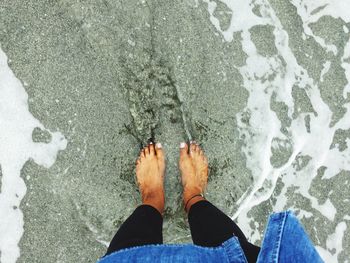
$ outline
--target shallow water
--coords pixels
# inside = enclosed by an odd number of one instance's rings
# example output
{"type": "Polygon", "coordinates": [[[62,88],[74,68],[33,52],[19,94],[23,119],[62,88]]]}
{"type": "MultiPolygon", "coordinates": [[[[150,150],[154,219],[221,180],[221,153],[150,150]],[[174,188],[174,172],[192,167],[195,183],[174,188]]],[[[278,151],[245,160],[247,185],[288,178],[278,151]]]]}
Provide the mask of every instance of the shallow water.
{"type": "Polygon", "coordinates": [[[350,33],[350,2],[330,0],[312,1],[261,0],[183,1],[73,1],[69,0],[24,2],[3,0],[0,4],[0,249],[0,262],[95,262],[104,252],[116,229],[140,202],[134,179],[134,164],[140,145],[151,137],[162,142],[167,153],[167,169],[166,180],[167,202],[164,226],[165,242],[190,242],[190,235],[181,203],[181,191],[177,163],[179,142],[194,138],[201,143],[209,158],[211,176],[206,197],[235,219],[254,243],[260,244],[268,214],[274,211],[292,209],[302,221],[321,255],[328,262],[345,262],[350,256],[349,224],[350,216],[349,193],[350,157],[350,33]]]}

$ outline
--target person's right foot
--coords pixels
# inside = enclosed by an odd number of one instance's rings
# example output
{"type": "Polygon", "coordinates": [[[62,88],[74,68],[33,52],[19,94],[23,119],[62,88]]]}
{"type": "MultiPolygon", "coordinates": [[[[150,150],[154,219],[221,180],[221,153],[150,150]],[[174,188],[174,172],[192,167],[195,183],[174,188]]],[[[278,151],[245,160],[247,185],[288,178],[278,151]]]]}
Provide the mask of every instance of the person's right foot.
{"type": "Polygon", "coordinates": [[[136,176],[140,191],[143,204],[151,205],[155,208],[162,214],[163,214],[165,198],[164,189],[165,158],[164,152],[160,143],[154,144],[150,143],[140,151],[140,155],[136,162],[136,176]]]}
{"type": "Polygon", "coordinates": [[[204,154],[203,150],[195,142],[191,142],[188,150],[188,146],[185,142],[180,144],[180,155],[179,166],[181,173],[182,177],[183,193],[183,199],[186,211],[188,212],[193,204],[201,200],[204,200],[204,198],[200,196],[204,191],[207,185],[208,177],[208,163],[207,158],[204,154]]]}

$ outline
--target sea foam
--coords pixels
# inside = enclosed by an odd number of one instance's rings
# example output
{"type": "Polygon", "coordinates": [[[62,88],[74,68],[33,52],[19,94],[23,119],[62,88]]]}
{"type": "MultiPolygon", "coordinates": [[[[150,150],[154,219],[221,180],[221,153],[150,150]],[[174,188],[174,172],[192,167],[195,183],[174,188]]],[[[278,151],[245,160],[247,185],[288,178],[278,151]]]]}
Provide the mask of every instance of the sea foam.
{"type": "Polygon", "coordinates": [[[63,135],[59,132],[50,132],[29,112],[28,105],[28,96],[20,80],[18,80],[7,64],[7,57],[0,47],[0,163],[2,174],[1,181],[0,204],[0,249],[1,255],[0,262],[5,263],[14,263],[20,255],[20,250],[18,245],[24,231],[23,213],[20,209],[20,204],[26,192],[26,186],[21,176],[21,170],[26,161],[32,159],[38,164],[48,168],[55,162],[58,151],[62,150],[66,148],[67,142],[63,135]],[[52,138],[50,143],[34,143],[32,137],[32,131],[37,127],[50,133],[52,138]]]}
{"type": "MultiPolygon", "coordinates": [[[[300,207],[287,207],[288,197],[286,191],[293,186],[294,192],[310,200],[311,206],[329,220],[334,221],[337,211],[329,197],[322,203],[309,192],[313,180],[317,175],[320,167],[326,167],[322,179],[329,179],[345,170],[350,171],[350,145],[347,139],[347,149],[342,151],[337,147],[330,148],[336,131],[340,129],[345,130],[350,128],[350,103],[345,104],[346,114],[333,126],[331,122],[333,113],[327,104],[323,101],[316,81],[310,77],[306,69],[299,65],[295,56],[289,45],[289,36],[283,27],[278,17],[268,1],[261,0],[251,1],[239,1],[221,0],[232,12],[231,24],[226,30],[221,29],[219,20],[214,16],[216,3],[208,0],[204,0],[208,5],[208,12],[212,23],[216,31],[220,33],[225,41],[232,41],[235,32],[241,32],[243,51],[247,54],[246,64],[239,69],[244,81],[244,87],[250,92],[246,107],[236,117],[241,137],[244,141],[243,151],[246,156],[246,165],[250,169],[254,179],[254,184],[237,202],[239,206],[232,218],[237,220],[240,226],[253,242],[261,239],[261,234],[258,230],[259,224],[249,215],[249,211],[254,207],[258,206],[272,197],[278,180],[282,180],[283,186],[279,194],[274,196],[273,211],[291,209],[299,211],[299,218],[304,217],[309,218],[314,215],[300,207]],[[270,57],[266,57],[259,54],[251,38],[249,29],[256,25],[270,25],[274,26],[275,45],[279,54],[270,57]],[[299,113],[294,119],[294,103],[292,95],[293,86],[303,89],[311,103],[315,113],[299,113]],[[287,129],[287,134],[281,132],[282,124],[274,111],[270,109],[271,99],[274,94],[277,102],[282,102],[288,106],[288,116],[291,120],[291,125],[287,129]],[[277,147],[291,147],[291,153],[287,161],[281,167],[273,167],[270,161],[272,150],[277,147]],[[309,157],[309,162],[300,170],[296,164],[301,156],[309,157]],[[253,11],[253,6],[260,6],[261,17],[256,15],[253,11]],[[291,143],[278,145],[278,141],[287,141],[291,143]],[[249,122],[241,120],[248,115],[249,122]]],[[[325,40],[314,35],[308,25],[325,15],[342,18],[345,22],[350,22],[350,2],[325,0],[319,1],[298,1],[293,1],[297,9],[298,15],[302,18],[304,34],[314,38],[319,45],[327,52],[332,52],[335,56],[339,51],[335,45],[326,44],[325,40]]],[[[336,260],[338,254],[343,250],[342,245],[334,236],[345,232],[344,222],[339,222],[334,234],[329,235],[325,247],[317,246],[318,251],[325,260],[330,259],[336,260]],[[336,256],[332,255],[332,250],[337,251],[336,256]]],[[[350,51],[350,43],[346,44],[341,66],[345,69],[348,82],[350,79],[350,67],[349,63],[350,51]]],[[[325,62],[321,75],[321,82],[331,66],[329,62],[325,62]]],[[[349,82],[344,88],[343,95],[345,99],[350,89],[349,82]]]]}

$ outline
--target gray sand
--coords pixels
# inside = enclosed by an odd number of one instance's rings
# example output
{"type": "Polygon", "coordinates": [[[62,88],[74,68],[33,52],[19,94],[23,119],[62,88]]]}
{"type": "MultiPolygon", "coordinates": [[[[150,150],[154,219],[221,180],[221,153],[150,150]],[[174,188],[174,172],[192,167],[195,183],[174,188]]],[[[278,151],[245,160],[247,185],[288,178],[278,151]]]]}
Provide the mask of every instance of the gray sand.
{"type": "MultiPolygon", "coordinates": [[[[243,79],[237,68],[245,64],[246,55],[242,50],[240,33],[235,33],[233,42],[224,42],[210,22],[206,4],[201,2],[196,6],[195,1],[112,1],[39,0],[35,1],[0,0],[0,46],[10,59],[10,66],[20,80],[26,83],[30,110],[49,130],[62,132],[68,141],[67,149],[61,152],[52,168],[46,169],[29,160],[21,172],[28,189],[20,208],[24,212],[25,231],[20,243],[21,256],[18,262],[95,262],[106,250],[105,242],[109,242],[116,230],[139,203],[140,199],[134,177],[134,164],[141,144],[152,136],[162,143],[167,155],[166,191],[167,195],[164,226],[165,243],[191,242],[191,238],[181,200],[181,191],[178,167],[178,146],[181,141],[195,139],[201,143],[210,161],[210,179],[207,198],[231,216],[237,208],[236,202],[252,183],[253,179],[241,149],[244,142],[239,136],[235,117],[246,105],[249,94],[243,85],[243,79]]],[[[344,115],[342,90],[347,81],[340,65],[341,52],[336,56],[326,52],[311,38],[303,40],[301,36],[302,28],[300,18],[289,1],[269,0],[289,36],[291,48],[298,61],[314,79],[319,80],[323,62],[330,60],[333,66],[319,85],[322,97],[334,113],[334,123],[344,115]],[[304,53],[312,53],[313,59],[305,59],[304,53]]],[[[344,201],[344,195],[349,192],[349,184],[344,185],[343,180],[349,177],[349,172],[345,172],[328,180],[315,179],[310,192],[320,200],[330,197],[337,210],[335,222],[329,222],[310,206],[309,200],[290,191],[288,204],[306,207],[315,214],[314,218],[303,221],[315,242],[324,246],[327,237],[344,215],[349,213],[349,204],[344,201]]],[[[312,26],[315,31],[342,50],[350,35],[335,34],[346,22],[330,17],[324,17],[312,26]]],[[[251,37],[261,55],[272,56],[277,53],[273,38],[273,26],[256,26],[250,29],[251,37]]],[[[260,224],[262,234],[271,207],[272,198],[252,210],[252,214],[260,224]]],[[[304,92],[296,86],[292,94],[298,109],[303,112],[314,112],[304,92]]],[[[291,124],[284,103],[271,100],[271,107],[286,128],[291,124]]],[[[292,153],[285,151],[273,153],[270,161],[276,167],[283,165],[292,153]]],[[[221,3],[216,12],[223,28],[229,25],[231,15],[226,12],[227,7],[221,3]]],[[[339,257],[340,262],[350,255],[349,227],[343,241],[344,250],[339,257]]],[[[37,128],[32,134],[35,142],[49,142],[51,136],[37,128]]],[[[344,146],[345,138],[349,138],[349,131],[338,131],[335,139],[344,146]]],[[[301,156],[304,164],[308,162],[308,156],[301,156]]],[[[276,191],[283,186],[278,181],[276,191]]]]}

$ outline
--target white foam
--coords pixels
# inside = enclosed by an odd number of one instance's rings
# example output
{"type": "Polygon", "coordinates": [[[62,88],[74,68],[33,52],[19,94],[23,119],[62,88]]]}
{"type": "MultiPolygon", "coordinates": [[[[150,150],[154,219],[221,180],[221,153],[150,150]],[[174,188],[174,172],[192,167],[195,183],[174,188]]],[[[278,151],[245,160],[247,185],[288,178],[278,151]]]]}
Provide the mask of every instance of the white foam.
{"type": "Polygon", "coordinates": [[[320,0],[316,1],[312,0],[292,0],[293,5],[297,8],[298,13],[303,22],[304,33],[308,35],[313,37],[326,51],[332,52],[336,55],[338,51],[335,45],[331,44],[326,44],[324,39],[318,36],[315,36],[309,26],[310,24],[318,21],[321,17],[326,15],[331,16],[335,18],[341,18],[346,22],[350,22],[350,12],[347,10],[350,10],[350,1],[328,0],[320,0]],[[319,8],[318,12],[315,11],[319,8]]]}
{"type": "MultiPolygon", "coordinates": [[[[299,209],[299,213],[298,216],[298,217],[302,219],[303,218],[311,218],[313,215],[313,213],[307,211],[302,209],[299,209]]],[[[298,209],[294,208],[292,208],[290,209],[294,211],[298,210],[298,209]]]]}
{"type": "Polygon", "coordinates": [[[336,227],[335,232],[332,234],[328,236],[326,244],[328,249],[331,250],[336,250],[336,253],[334,254],[338,255],[342,250],[343,249],[339,250],[337,249],[342,247],[342,243],[345,231],[347,228],[347,226],[345,222],[340,222],[336,227]]]}
{"type": "Polygon", "coordinates": [[[349,40],[344,49],[344,54],[341,60],[342,61],[341,65],[344,70],[345,70],[345,74],[348,82],[343,92],[343,96],[346,100],[348,98],[350,91],[350,63],[344,61],[350,61],[350,42],[349,40]]]}
{"type": "MultiPolygon", "coordinates": [[[[289,45],[289,37],[268,1],[262,0],[255,0],[254,4],[250,1],[223,1],[232,11],[231,25],[226,31],[221,30],[218,18],[214,18],[215,4],[211,4],[208,10],[210,18],[216,29],[226,41],[232,41],[234,32],[241,32],[243,50],[247,55],[246,64],[239,69],[244,81],[244,87],[248,90],[249,94],[246,108],[236,116],[240,134],[245,142],[242,150],[246,156],[246,163],[254,178],[254,184],[238,201],[239,207],[233,217],[237,219],[239,225],[250,238],[253,243],[260,238],[253,218],[247,216],[250,209],[269,199],[274,192],[277,180],[281,179],[283,186],[279,195],[275,196],[274,212],[287,209],[288,198],[286,193],[289,188],[293,186],[294,192],[310,200],[311,206],[322,214],[327,220],[334,221],[337,211],[329,198],[323,203],[309,193],[313,179],[317,176],[319,168],[325,165],[326,169],[322,178],[327,179],[337,175],[341,170],[350,170],[350,147],[344,151],[340,152],[338,147],[330,149],[336,129],[350,129],[350,104],[345,105],[347,111],[343,118],[330,128],[333,114],[329,107],[322,99],[317,84],[318,80],[313,80],[305,69],[299,65],[289,45]],[[302,113],[292,120],[291,127],[287,129],[289,133],[288,138],[291,142],[287,147],[292,147],[292,154],[285,164],[278,168],[274,168],[270,162],[271,148],[276,147],[274,138],[283,140],[287,137],[280,132],[281,123],[274,112],[270,108],[271,95],[275,93],[277,100],[285,103],[288,107],[288,117],[292,117],[294,109],[292,90],[294,85],[305,90],[314,110],[318,114],[308,113],[302,113]],[[269,24],[274,26],[275,42],[279,55],[267,58],[259,55],[254,44],[251,40],[249,30],[253,25],[269,24]],[[312,158],[303,169],[298,169],[296,156],[308,156],[312,158]],[[251,12],[254,5],[261,5],[260,12],[264,18],[258,18],[251,12]],[[310,118],[310,130],[308,130],[305,120],[306,116],[310,118]],[[250,115],[249,123],[241,120],[246,114],[250,115]],[[277,75],[269,81],[263,81],[269,76],[277,75]],[[236,12],[238,11],[241,21],[237,21],[236,12]],[[279,57],[283,57],[284,63],[279,57]]],[[[314,36],[308,25],[316,21],[323,15],[332,15],[337,8],[343,8],[335,17],[342,17],[346,22],[350,16],[350,12],[344,12],[346,6],[350,4],[340,4],[333,1],[317,1],[317,7],[314,1],[306,1],[310,5],[307,10],[302,10],[304,1],[291,1],[296,5],[304,23],[304,34],[311,36],[326,50],[336,54],[338,51],[335,46],[327,44],[321,38],[314,36]],[[321,11],[311,15],[311,11],[320,6],[320,2],[329,4],[321,11]]],[[[342,66],[346,71],[347,78],[350,79],[349,64],[344,61],[350,54],[350,45],[348,43],[342,61],[342,66]]],[[[299,207],[294,207],[295,210],[304,211],[299,217],[310,217],[311,213],[299,207]]],[[[321,81],[332,65],[328,62],[323,67],[321,81]]],[[[344,88],[344,98],[350,88],[348,83],[344,88]]],[[[330,244],[335,240],[331,238],[325,250],[329,250],[330,244]]],[[[341,250],[341,243],[336,243],[337,250],[341,250]]]]}
{"type": "Polygon", "coordinates": [[[322,68],[320,79],[322,83],[324,80],[323,78],[325,74],[329,71],[331,63],[330,61],[326,61],[323,65],[323,70],[322,68]]]}
{"type": "Polygon", "coordinates": [[[314,11],[309,9],[311,8],[306,8],[306,7],[302,2],[304,1],[292,0],[291,2],[297,7],[297,11],[303,22],[304,36],[304,40],[306,39],[306,35],[313,37],[319,45],[320,44],[327,52],[333,52],[335,56],[338,52],[336,46],[332,44],[326,44],[325,40],[324,39],[320,37],[315,35],[309,26],[310,23],[319,20],[313,20],[309,18],[312,17],[311,12],[314,11]]]}
{"type": "Polygon", "coordinates": [[[7,57],[0,47],[0,161],[2,173],[0,200],[0,247],[1,255],[0,262],[5,263],[15,263],[20,254],[20,250],[18,245],[24,230],[23,214],[19,207],[22,199],[26,192],[26,187],[24,182],[20,175],[20,171],[27,160],[32,159],[38,164],[48,168],[54,163],[59,150],[65,149],[67,142],[62,134],[58,132],[50,132],[29,112],[28,105],[28,96],[21,82],[15,76],[7,64],[7,57]],[[52,139],[50,143],[34,143],[32,139],[32,132],[36,126],[51,133],[52,139]]]}
{"type": "Polygon", "coordinates": [[[305,13],[301,17],[302,20],[309,24],[318,21],[320,17],[328,15],[336,18],[341,18],[346,22],[350,22],[350,1],[328,0],[320,0],[316,1],[312,0],[292,0],[293,4],[298,8],[303,8],[305,13]],[[319,8],[320,8],[318,12],[313,12],[319,8]],[[322,10],[321,7],[325,7],[322,10]]]}
{"type": "Polygon", "coordinates": [[[222,34],[222,35],[226,41],[233,41],[233,33],[239,31],[243,29],[248,29],[255,25],[260,24],[266,24],[267,21],[263,21],[266,19],[256,16],[252,11],[250,5],[251,5],[250,1],[242,0],[237,0],[233,1],[229,0],[221,0],[222,4],[223,3],[233,12],[231,18],[230,25],[225,31],[221,28],[219,19],[214,16],[214,12],[217,6],[216,1],[204,0],[202,1],[208,4],[208,11],[210,16],[210,20],[218,32],[222,34]],[[249,17],[249,19],[246,18],[249,17]]]}
{"type": "Polygon", "coordinates": [[[327,263],[330,262],[338,262],[338,256],[343,250],[343,242],[344,234],[347,228],[347,226],[345,222],[341,222],[337,224],[337,225],[334,233],[328,236],[326,243],[327,249],[325,249],[319,246],[315,246],[317,250],[321,256],[327,263]]]}

